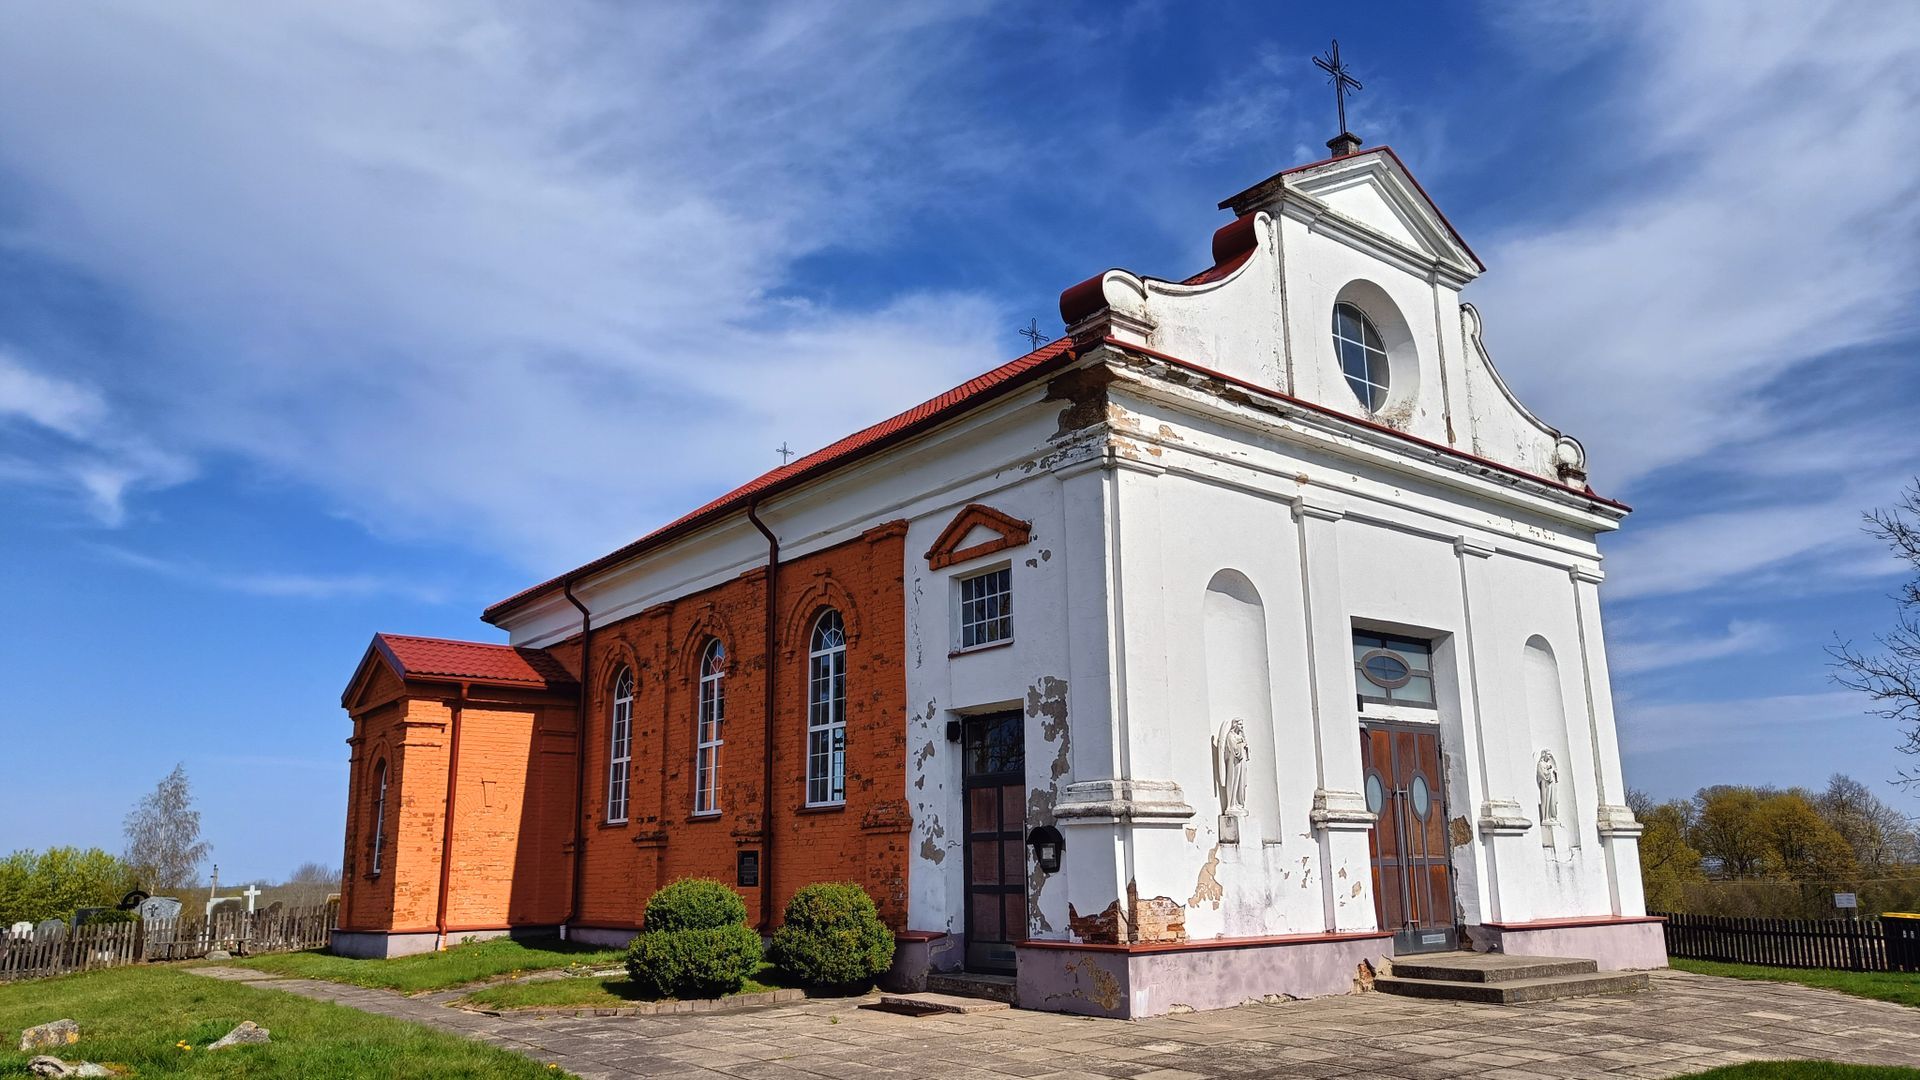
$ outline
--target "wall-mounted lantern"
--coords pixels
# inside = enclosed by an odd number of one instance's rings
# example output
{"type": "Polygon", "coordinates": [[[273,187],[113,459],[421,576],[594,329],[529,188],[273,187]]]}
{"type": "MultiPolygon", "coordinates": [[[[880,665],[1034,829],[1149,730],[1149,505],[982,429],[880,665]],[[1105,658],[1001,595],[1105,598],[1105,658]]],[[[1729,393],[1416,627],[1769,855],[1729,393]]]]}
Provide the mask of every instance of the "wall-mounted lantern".
{"type": "Polygon", "coordinates": [[[1062,834],[1051,826],[1041,826],[1029,831],[1027,841],[1038,869],[1045,873],[1051,874],[1059,871],[1064,847],[1064,840],[1062,834]]]}
{"type": "Polygon", "coordinates": [[[946,722],[945,733],[947,741],[957,743],[962,742],[963,732],[963,722],[958,719],[951,719],[946,722]]]}

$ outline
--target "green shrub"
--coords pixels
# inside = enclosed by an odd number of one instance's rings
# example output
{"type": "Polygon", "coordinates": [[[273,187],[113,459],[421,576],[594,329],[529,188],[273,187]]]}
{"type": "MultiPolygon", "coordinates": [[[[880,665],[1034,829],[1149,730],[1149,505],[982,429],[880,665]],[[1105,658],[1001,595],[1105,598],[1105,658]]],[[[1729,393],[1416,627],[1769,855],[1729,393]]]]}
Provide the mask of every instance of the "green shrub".
{"type": "Polygon", "coordinates": [[[628,951],[626,968],[636,987],[655,997],[710,998],[737,992],[762,961],[763,947],[759,934],[743,923],[712,928],[644,932],[637,936],[628,951]]]}
{"type": "Polygon", "coordinates": [[[711,879],[680,879],[658,890],[648,901],[644,915],[644,928],[628,949],[627,970],[636,987],[654,996],[689,998],[715,997],[737,991],[762,960],[764,949],[759,934],[746,925],[747,909],[738,892],[711,879]]]}
{"type": "Polygon", "coordinates": [[[893,933],[880,919],[873,901],[858,884],[849,883],[815,883],[798,891],[785,910],[784,924],[775,932],[769,956],[778,967],[805,982],[823,986],[847,988],[866,985],[889,968],[896,947],[893,933]]]}
{"type": "Polygon", "coordinates": [[[747,914],[744,902],[738,893],[719,881],[700,878],[684,878],[672,882],[655,892],[646,905],[644,916],[644,930],[651,932],[716,929],[746,922],[747,914]]]}

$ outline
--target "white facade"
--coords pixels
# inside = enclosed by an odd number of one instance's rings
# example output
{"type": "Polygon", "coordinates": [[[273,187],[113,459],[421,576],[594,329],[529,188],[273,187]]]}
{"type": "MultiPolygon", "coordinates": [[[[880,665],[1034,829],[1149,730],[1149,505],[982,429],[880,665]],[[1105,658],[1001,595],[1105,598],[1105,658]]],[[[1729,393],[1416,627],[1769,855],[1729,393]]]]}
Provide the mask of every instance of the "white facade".
{"type": "MultiPolygon", "coordinates": [[[[1635,823],[1626,806],[1598,605],[1598,535],[1616,527],[1626,510],[1585,490],[1583,450],[1520,406],[1489,363],[1475,312],[1458,298],[1479,264],[1390,152],[1371,151],[1283,174],[1228,202],[1241,217],[1210,280],[1187,286],[1111,271],[1064,299],[1078,355],[1061,374],[991,402],[934,432],[765,503],[758,511],[793,555],[839,542],[882,520],[907,519],[907,797],[914,817],[908,926],[962,941],[967,931],[962,754],[948,736],[950,720],[1017,708],[1025,715],[1026,829],[1055,826],[1065,842],[1059,871],[1045,874],[1028,854],[1025,937],[1041,941],[1125,944],[1356,936],[1380,930],[1368,844],[1379,818],[1366,802],[1361,722],[1388,720],[1439,734],[1454,923],[1467,943],[1497,945],[1501,931],[1626,921],[1643,914],[1635,823]],[[1431,642],[1434,708],[1359,704],[1354,632],[1376,630],[1431,642]],[[1391,375],[1385,404],[1370,414],[1344,379],[1329,326],[1340,302],[1355,304],[1379,330],[1391,375]],[[1001,565],[1011,568],[1013,641],[965,651],[956,634],[956,580],[1001,565]],[[1026,544],[934,570],[922,554],[970,503],[1031,523],[1026,544]],[[1231,813],[1215,739],[1237,718],[1247,739],[1244,813],[1231,813]],[[1557,766],[1550,797],[1535,772],[1543,750],[1557,766]]],[[[605,622],[735,575],[765,559],[762,539],[738,514],[684,541],[583,581],[578,592],[605,622]]],[[[574,609],[551,596],[504,619],[516,644],[545,645],[576,630],[574,609]]],[[[1140,1016],[1172,1005],[1154,986],[1129,985],[1104,1011],[1140,1016]]],[[[960,964],[961,951],[934,949],[935,965],[960,964]]]]}

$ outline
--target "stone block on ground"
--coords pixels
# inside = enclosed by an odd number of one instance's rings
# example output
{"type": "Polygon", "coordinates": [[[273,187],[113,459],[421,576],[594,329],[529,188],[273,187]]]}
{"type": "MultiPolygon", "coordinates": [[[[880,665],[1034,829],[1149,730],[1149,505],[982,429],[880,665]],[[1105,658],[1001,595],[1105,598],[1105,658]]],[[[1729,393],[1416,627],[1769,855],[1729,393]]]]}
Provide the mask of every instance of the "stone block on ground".
{"type": "Polygon", "coordinates": [[[44,1078],[87,1078],[110,1077],[117,1074],[103,1065],[87,1061],[70,1063],[51,1055],[39,1055],[28,1061],[27,1069],[31,1075],[44,1078]]]}
{"type": "Polygon", "coordinates": [[[228,961],[232,959],[232,955],[229,951],[221,949],[209,950],[205,955],[205,959],[212,961],[228,961]]]}
{"type": "Polygon", "coordinates": [[[57,1020],[22,1030],[19,1048],[21,1052],[52,1047],[71,1045],[80,1039],[77,1022],[69,1018],[57,1020]]]}
{"type": "Polygon", "coordinates": [[[269,1030],[258,1026],[253,1021],[243,1021],[226,1035],[208,1046],[208,1050],[215,1050],[240,1045],[265,1044],[271,1042],[269,1030]]]}

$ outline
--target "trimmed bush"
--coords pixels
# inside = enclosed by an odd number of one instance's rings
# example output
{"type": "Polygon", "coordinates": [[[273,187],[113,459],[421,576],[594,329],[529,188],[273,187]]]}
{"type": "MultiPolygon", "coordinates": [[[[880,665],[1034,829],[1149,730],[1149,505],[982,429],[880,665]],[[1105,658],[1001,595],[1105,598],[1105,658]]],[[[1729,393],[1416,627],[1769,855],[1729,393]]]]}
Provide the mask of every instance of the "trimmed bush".
{"type": "Polygon", "coordinates": [[[895,949],[894,934],[880,919],[872,899],[858,884],[848,883],[814,883],[798,891],[786,908],[783,925],[775,932],[769,956],[778,967],[805,982],[826,987],[848,988],[865,986],[890,967],[895,949]]]}
{"type": "Polygon", "coordinates": [[[650,932],[715,929],[747,922],[747,912],[743,899],[731,888],[716,880],[699,878],[685,878],[671,882],[654,893],[645,907],[643,930],[650,932]]]}
{"type": "Polygon", "coordinates": [[[662,888],[649,899],[644,916],[644,928],[628,949],[626,967],[635,987],[656,997],[708,998],[736,992],[762,961],[764,950],[759,934],[746,925],[746,907],[738,894],[720,882],[706,879],[681,879],[662,888]]]}

